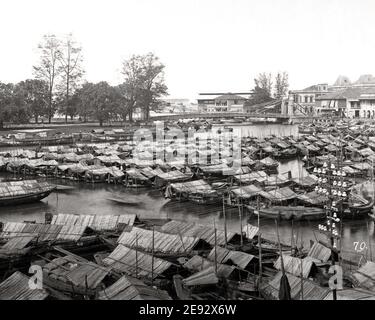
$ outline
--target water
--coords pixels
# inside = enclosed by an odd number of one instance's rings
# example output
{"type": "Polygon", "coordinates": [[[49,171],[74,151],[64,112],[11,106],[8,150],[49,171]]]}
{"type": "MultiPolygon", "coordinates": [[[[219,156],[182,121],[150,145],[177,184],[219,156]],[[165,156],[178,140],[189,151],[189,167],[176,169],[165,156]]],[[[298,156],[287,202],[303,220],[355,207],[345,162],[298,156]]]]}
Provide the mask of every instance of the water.
{"type": "MultiPolygon", "coordinates": [[[[195,222],[211,226],[215,223],[219,228],[223,228],[224,223],[221,205],[208,207],[186,202],[181,203],[168,201],[160,191],[143,189],[135,190],[127,189],[121,185],[91,184],[77,183],[64,180],[49,180],[54,183],[74,186],[75,190],[67,192],[54,193],[39,202],[35,203],[9,207],[0,207],[0,221],[32,221],[43,222],[45,212],[60,213],[91,214],[101,215],[111,214],[135,213],[141,218],[167,218],[195,222]],[[116,198],[138,202],[138,206],[128,206],[120,205],[108,200],[108,198],[116,198]]],[[[369,249],[372,248],[375,256],[374,222],[367,219],[356,221],[345,221],[343,225],[343,233],[342,250],[354,252],[355,242],[359,242],[358,248],[363,241],[362,247],[367,247],[352,258],[358,262],[362,255],[370,257],[369,249]]],[[[287,244],[291,243],[292,228],[295,237],[294,241],[308,249],[310,240],[319,240],[326,241],[326,236],[318,232],[318,222],[294,222],[292,227],[292,222],[283,221],[278,224],[281,241],[287,244]]],[[[295,126],[279,125],[271,125],[267,126],[259,126],[243,127],[254,136],[266,132],[290,135],[290,131],[295,130],[295,126]]],[[[291,170],[293,178],[307,174],[300,161],[293,160],[281,163],[279,169],[280,174],[291,170]]],[[[277,240],[276,228],[274,220],[261,219],[260,224],[263,237],[273,240],[277,240]]],[[[235,208],[227,211],[227,228],[231,231],[240,232],[240,226],[239,211],[235,208]]],[[[258,220],[249,220],[253,225],[257,225],[258,220]]],[[[248,217],[243,217],[243,226],[246,222],[248,217]]]]}

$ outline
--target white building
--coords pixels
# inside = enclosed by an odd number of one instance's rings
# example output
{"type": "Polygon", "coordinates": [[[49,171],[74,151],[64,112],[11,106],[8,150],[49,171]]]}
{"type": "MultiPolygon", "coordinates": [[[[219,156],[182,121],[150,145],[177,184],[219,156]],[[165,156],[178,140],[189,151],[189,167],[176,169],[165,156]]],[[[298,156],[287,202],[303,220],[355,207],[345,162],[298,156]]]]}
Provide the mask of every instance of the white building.
{"type": "Polygon", "coordinates": [[[197,99],[198,103],[198,108],[201,113],[207,112],[211,113],[214,112],[229,112],[244,113],[244,107],[245,103],[249,98],[252,93],[215,93],[207,94],[201,93],[197,99]]]}

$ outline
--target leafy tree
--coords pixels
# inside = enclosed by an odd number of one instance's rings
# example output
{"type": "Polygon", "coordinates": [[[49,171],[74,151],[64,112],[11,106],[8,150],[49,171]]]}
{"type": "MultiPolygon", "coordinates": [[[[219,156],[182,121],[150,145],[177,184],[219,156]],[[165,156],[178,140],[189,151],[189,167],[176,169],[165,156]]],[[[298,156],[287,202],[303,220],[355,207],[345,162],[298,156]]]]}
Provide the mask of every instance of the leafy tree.
{"type": "Polygon", "coordinates": [[[14,85],[10,83],[7,84],[5,83],[0,82],[0,127],[3,128],[4,124],[4,122],[9,121],[10,121],[11,117],[10,118],[11,110],[11,106],[13,102],[13,91],[14,85]]]}
{"type": "Polygon", "coordinates": [[[275,97],[276,99],[280,99],[285,96],[288,90],[289,85],[288,80],[288,74],[287,72],[283,72],[283,73],[278,72],[275,78],[275,97]]]}
{"type": "Polygon", "coordinates": [[[35,79],[28,79],[21,82],[16,85],[14,91],[14,97],[16,100],[16,105],[19,107],[26,108],[26,114],[30,116],[34,117],[35,122],[38,123],[38,118],[46,115],[49,116],[49,88],[48,84],[44,81],[35,79]]]}
{"type": "Polygon", "coordinates": [[[121,87],[125,100],[125,110],[129,116],[129,120],[132,120],[132,114],[135,108],[138,107],[142,110],[144,119],[148,121],[150,111],[157,103],[157,98],[163,95],[167,94],[167,87],[164,82],[164,69],[165,67],[153,53],[149,53],[145,55],[134,55],[128,60],[124,61],[122,70],[125,80],[121,87]]]}
{"type": "Polygon", "coordinates": [[[260,88],[262,92],[266,94],[271,98],[272,92],[272,77],[271,73],[260,73],[257,78],[254,79],[255,84],[255,88],[260,88]]]}
{"type": "Polygon", "coordinates": [[[104,122],[111,120],[113,118],[117,117],[120,108],[123,103],[123,97],[118,87],[114,87],[110,86],[107,82],[100,82],[95,84],[91,83],[86,83],[81,89],[77,90],[76,94],[76,98],[80,106],[85,105],[85,109],[81,110],[79,107],[79,114],[86,119],[89,115],[92,116],[99,121],[100,126],[102,126],[104,122]]]}
{"type": "Polygon", "coordinates": [[[76,42],[73,38],[73,34],[69,34],[65,40],[61,42],[61,48],[59,52],[58,58],[59,64],[59,69],[61,72],[61,81],[59,84],[60,94],[64,94],[64,99],[60,98],[60,111],[65,114],[65,122],[67,122],[68,115],[73,116],[78,112],[74,109],[74,105],[71,102],[71,97],[74,92],[78,87],[84,73],[82,65],[83,60],[82,53],[82,49],[76,42]]]}
{"type": "Polygon", "coordinates": [[[43,38],[43,42],[39,44],[38,48],[40,52],[40,59],[39,64],[33,67],[35,77],[38,79],[46,82],[48,86],[48,122],[51,123],[51,120],[56,110],[54,100],[54,93],[56,81],[58,77],[61,73],[61,69],[58,63],[58,58],[61,54],[61,42],[57,39],[55,35],[45,35],[43,38]]]}

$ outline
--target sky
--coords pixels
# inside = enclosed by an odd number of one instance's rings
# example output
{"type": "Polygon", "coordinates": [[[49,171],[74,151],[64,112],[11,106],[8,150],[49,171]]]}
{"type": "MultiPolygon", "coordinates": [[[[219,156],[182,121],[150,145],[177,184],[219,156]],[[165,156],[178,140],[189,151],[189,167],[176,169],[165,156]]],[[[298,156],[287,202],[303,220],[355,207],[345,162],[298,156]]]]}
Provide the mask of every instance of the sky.
{"type": "Polygon", "coordinates": [[[165,78],[170,97],[196,99],[199,92],[230,92],[249,91],[254,85],[254,78],[261,72],[288,71],[290,89],[301,89],[317,83],[333,83],[339,75],[346,75],[354,82],[362,74],[375,74],[375,0],[183,0],[31,0],[0,0],[1,6],[0,29],[1,40],[0,61],[0,82],[16,82],[32,77],[32,67],[39,60],[37,47],[44,34],[51,33],[62,36],[71,32],[83,48],[85,79],[92,82],[106,81],[114,85],[122,82],[120,70],[122,61],[134,54],[144,54],[151,52],[157,55],[165,66],[165,78]]]}

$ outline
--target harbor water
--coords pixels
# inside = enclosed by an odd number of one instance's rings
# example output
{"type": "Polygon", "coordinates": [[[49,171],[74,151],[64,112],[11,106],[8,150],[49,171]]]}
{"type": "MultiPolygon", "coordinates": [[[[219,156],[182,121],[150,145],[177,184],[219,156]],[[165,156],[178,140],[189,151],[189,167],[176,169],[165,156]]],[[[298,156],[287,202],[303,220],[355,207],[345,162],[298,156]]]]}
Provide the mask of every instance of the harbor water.
{"type": "MultiPolygon", "coordinates": [[[[222,205],[207,206],[183,202],[171,201],[165,198],[161,191],[149,189],[128,189],[121,185],[96,184],[78,183],[73,181],[49,179],[51,183],[71,186],[75,189],[57,193],[53,193],[41,201],[36,203],[5,207],[0,208],[0,222],[14,221],[16,222],[29,221],[44,222],[45,212],[57,213],[92,214],[99,215],[112,214],[135,213],[142,219],[174,219],[186,221],[193,221],[200,224],[211,225],[215,224],[219,228],[223,228],[224,224],[222,205]],[[130,202],[126,206],[110,199],[115,198],[130,202]]],[[[375,254],[374,222],[367,218],[362,220],[350,221],[344,221],[342,228],[343,237],[341,246],[343,251],[353,255],[353,261],[363,260],[375,254]],[[357,247],[357,253],[353,253],[357,247]]],[[[326,236],[318,231],[319,221],[304,221],[300,222],[283,221],[279,223],[279,233],[282,242],[289,245],[293,234],[293,242],[305,248],[310,247],[310,240],[321,240],[326,242],[326,236]]],[[[272,240],[277,240],[275,220],[253,218],[249,220],[244,214],[241,219],[237,208],[228,209],[226,213],[227,227],[229,231],[239,232],[241,227],[245,225],[247,221],[254,225],[260,224],[260,229],[263,237],[272,240]]],[[[295,135],[298,130],[294,125],[251,125],[240,129],[250,136],[261,136],[270,134],[281,135],[295,135]]],[[[280,163],[279,173],[291,171],[293,177],[297,177],[307,173],[298,159],[280,163]]],[[[5,179],[5,174],[1,177],[5,179]]]]}

